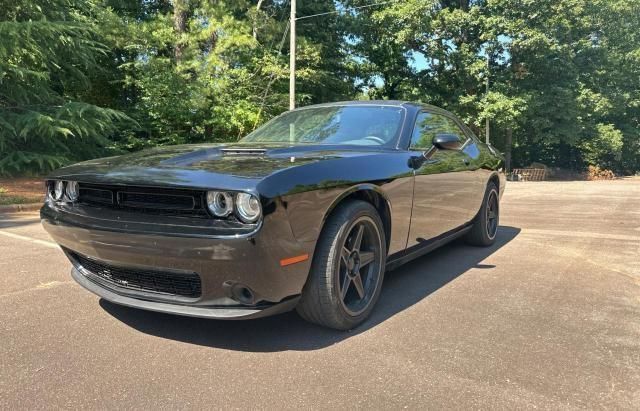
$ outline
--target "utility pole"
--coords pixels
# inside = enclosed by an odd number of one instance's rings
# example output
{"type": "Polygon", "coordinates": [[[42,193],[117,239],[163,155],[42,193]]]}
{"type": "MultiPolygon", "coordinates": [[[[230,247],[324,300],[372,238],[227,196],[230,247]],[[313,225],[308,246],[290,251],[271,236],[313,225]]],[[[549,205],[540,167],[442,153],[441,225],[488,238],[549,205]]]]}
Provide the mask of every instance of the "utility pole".
{"type": "MultiPolygon", "coordinates": [[[[485,132],[485,136],[486,144],[490,144],[490,122],[488,116],[485,121],[485,126],[486,128],[485,132]]],[[[485,79],[486,87],[486,95],[488,98],[489,90],[489,55],[487,52],[487,67],[485,79]]]]}
{"type": "Polygon", "coordinates": [[[290,26],[290,75],[289,98],[289,106],[290,110],[295,109],[295,81],[296,59],[296,0],[290,0],[291,7],[290,26]]]}

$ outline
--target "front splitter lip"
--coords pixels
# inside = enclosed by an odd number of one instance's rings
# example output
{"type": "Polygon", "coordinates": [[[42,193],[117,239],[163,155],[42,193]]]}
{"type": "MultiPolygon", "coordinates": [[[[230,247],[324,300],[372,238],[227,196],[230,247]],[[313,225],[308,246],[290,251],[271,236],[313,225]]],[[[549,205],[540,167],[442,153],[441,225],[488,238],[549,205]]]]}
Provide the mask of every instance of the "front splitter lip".
{"type": "Polygon", "coordinates": [[[297,304],[300,296],[295,296],[288,298],[282,302],[263,308],[210,307],[192,306],[150,301],[134,298],[118,294],[100,286],[90,280],[82,274],[74,267],[71,271],[72,276],[81,286],[104,299],[115,304],[152,311],[163,313],[193,317],[226,320],[237,320],[259,318],[273,315],[293,310],[297,304]]]}

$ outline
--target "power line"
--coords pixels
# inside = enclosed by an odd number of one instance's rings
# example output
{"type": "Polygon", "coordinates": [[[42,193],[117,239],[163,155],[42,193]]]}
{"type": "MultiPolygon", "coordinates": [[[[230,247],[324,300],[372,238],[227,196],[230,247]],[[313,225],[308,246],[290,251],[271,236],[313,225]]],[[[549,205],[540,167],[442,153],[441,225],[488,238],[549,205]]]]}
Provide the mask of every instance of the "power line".
{"type": "MultiPolygon", "coordinates": [[[[292,3],[292,17],[286,26],[278,48],[278,55],[281,55],[285,40],[290,28],[293,29],[296,21],[299,20],[328,15],[337,14],[354,11],[392,3],[396,2],[398,0],[386,0],[388,1],[379,2],[366,5],[347,8],[343,9],[343,10],[320,13],[299,17],[295,17],[294,6],[295,2],[292,3]]],[[[276,79],[276,73],[272,73],[270,75],[262,97],[259,111],[254,126],[254,130],[257,125],[265,105],[268,94],[272,85],[276,79]]],[[[296,36],[292,29],[291,36],[296,36]]],[[[290,3],[290,0],[288,0],[283,4],[290,3]]],[[[295,50],[291,50],[290,53],[295,53],[295,50]]],[[[290,84],[290,95],[292,93],[290,84]]]]}
{"type": "MultiPolygon", "coordinates": [[[[282,9],[280,13],[280,15],[277,19],[277,21],[283,20],[285,16],[286,12],[286,8],[289,4],[289,0],[286,0],[282,5],[282,9]]],[[[276,38],[272,37],[271,41],[267,50],[271,50],[274,44],[275,44],[276,38]]],[[[288,25],[285,31],[285,37],[287,32],[289,28],[288,25]]]]}
{"type": "Polygon", "coordinates": [[[297,16],[296,20],[300,20],[305,19],[333,14],[340,14],[338,13],[353,11],[372,7],[382,5],[396,2],[398,0],[390,0],[388,1],[382,2],[366,5],[353,7],[344,9],[345,10],[327,12],[304,16],[298,17],[297,16]]]}
{"type": "MultiPolygon", "coordinates": [[[[271,87],[276,79],[276,73],[272,72],[270,76],[262,97],[259,111],[254,124],[253,130],[255,130],[262,114],[267,97],[269,93],[271,87]]],[[[278,55],[282,55],[282,51],[290,26],[290,20],[286,26],[278,48],[278,55]]]]}

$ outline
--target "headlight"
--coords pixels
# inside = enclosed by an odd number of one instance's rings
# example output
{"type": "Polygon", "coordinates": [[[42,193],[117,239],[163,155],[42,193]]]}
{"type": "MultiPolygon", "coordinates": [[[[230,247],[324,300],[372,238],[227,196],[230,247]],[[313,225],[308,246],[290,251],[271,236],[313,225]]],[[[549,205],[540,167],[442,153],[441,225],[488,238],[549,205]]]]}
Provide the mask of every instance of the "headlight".
{"type": "Polygon", "coordinates": [[[214,191],[208,191],[207,194],[207,205],[209,209],[215,216],[220,217],[225,217],[229,215],[233,212],[233,198],[230,194],[226,192],[214,191]]]}
{"type": "Polygon", "coordinates": [[[54,200],[59,201],[62,199],[65,191],[65,186],[64,181],[58,180],[54,182],[53,198],[54,200]]]}
{"type": "Polygon", "coordinates": [[[66,191],[67,197],[69,201],[74,202],[78,199],[79,195],[79,186],[77,182],[73,181],[69,181],[66,185],[66,191]]]}
{"type": "Polygon", "coordinates": [[[252,223],[258,220],[261,214],[261,209],[259,201],[257,197],[251,194],[245,193],[239,193],[236,197],[236,210],[239,218],[246,223],[252,223]]]}

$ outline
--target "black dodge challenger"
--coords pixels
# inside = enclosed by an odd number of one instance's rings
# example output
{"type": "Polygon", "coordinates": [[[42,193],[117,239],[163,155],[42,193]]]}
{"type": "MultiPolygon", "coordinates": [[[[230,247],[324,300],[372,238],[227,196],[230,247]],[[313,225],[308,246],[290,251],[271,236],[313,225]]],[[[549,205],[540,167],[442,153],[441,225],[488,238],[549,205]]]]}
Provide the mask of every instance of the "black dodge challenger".
{"type": "Polygon", "coordinates": [[[499,220],[499,202],[504,189],[503,157],[493,148],[479,141],[472,131],[450,113],[432,106],[394,101],[338,102],[306,107],[282,114],[236,143],[173,146],[84,162],[55,171],[47,180],[47,198],[41,210],[42,224],[73,262],[72,276],[80,285],[113,303],[161,312],[220,319],[253,318],[295,309],[307,320],[336,329],[350,329],[368,318],[379,296],[386,271],[463,235],[471,245],[487,246],[495,242],[499,220]]]}

